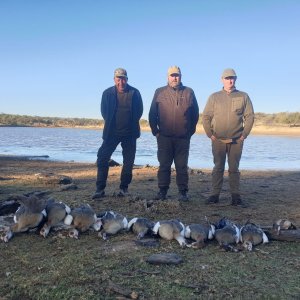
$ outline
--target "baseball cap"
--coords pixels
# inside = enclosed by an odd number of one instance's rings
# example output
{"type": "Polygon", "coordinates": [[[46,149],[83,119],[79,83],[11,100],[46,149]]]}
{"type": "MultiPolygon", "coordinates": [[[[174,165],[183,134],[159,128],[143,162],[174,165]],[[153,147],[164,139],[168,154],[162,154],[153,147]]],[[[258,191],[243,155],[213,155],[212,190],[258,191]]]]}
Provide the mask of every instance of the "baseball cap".
{"type": "Polygon", "coordinates": [[[172,66],[168,68],[168,76],[170,76],[172,74],[177,74],[181,75],[181,71],[179,67],[177,66],[172,66]]]}
{"type": "Polygon", "coordinates": [[[231,77],[237,77],[237,76],[234,70],[230,68],[228,68],[224,70],[222,74],[222,78],[231,77]]]}
{"type": "Polygon", "coordinates": [[[128,79],[127,75],[127,71],[125,69],[121,68],[117,68],[114,72],[114,77],[124,77],[128,79]]]}

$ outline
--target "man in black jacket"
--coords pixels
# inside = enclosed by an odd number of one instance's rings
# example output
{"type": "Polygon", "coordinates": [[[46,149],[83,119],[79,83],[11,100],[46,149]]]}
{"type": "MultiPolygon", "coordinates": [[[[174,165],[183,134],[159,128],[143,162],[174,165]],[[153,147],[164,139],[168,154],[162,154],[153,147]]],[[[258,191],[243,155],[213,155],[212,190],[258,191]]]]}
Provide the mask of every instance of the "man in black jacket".
{"type": "Polygon", "coordinates": [[[97,199],[104,197],[109,168],[109,161],[117,146],[121,143],[123,158],[123,165],[121,175],[120,191],[117,195],[124,198],[128,193],[128,187],[132,179],[132,172],[136,151],[136,139],[140,137],[140,128],[139,121],[143,112],[143,105],[141,96],[138,90],[127,83],[128,79],[126,69],[119,68],[114,71],[114,78],[115,86],[106,89],[103,93],[101,103],[101,113],[104,119],[103,142],[98,151],[97,158],[97,171],[96,192],[92,198],[97,199]]]}
{"type": "Polygon", "coordinates": [[[176,171],[176,181],[179,192],[179,200],[184,201],[188,201],[188,161],[190,142],[191,136],[195,133],[199,115],[199,110],[196,98],[192,89],[181,84],[181,70],[178,66],[173,66],[168,69],[168,85],[160,88],[155,91],[149,114],[149,121],[152,133],[157,138],[159,167],[158,174],[158,183],[159,191],[156,198],[162,200],[166,199],[171,179],[171,166],[174,160],[176,171]]]}

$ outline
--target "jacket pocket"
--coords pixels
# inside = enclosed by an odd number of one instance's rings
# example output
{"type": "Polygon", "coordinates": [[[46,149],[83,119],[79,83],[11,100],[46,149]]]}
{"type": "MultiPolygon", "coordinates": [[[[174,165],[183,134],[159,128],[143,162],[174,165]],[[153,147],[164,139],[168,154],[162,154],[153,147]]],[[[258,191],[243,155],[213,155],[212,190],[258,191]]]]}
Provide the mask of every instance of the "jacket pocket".
{"type": "Polygon", "coordinates": [[[236,97],[238,98],[233,98],[232,101],[232,112],[236,112],[237,114],[241,114],[243,111],[243,98],[241,97],[236,97]]]}

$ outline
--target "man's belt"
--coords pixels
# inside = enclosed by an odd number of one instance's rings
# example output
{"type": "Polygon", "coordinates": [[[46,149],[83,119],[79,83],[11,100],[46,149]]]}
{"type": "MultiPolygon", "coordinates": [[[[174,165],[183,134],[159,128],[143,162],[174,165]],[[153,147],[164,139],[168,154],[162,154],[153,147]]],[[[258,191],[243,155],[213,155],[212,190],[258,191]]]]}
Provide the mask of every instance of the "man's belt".
{"type": "Polygon", "coordinates": [[[226,144],[229,144],[235,142],[235,139],[219,139],[220,141],[226,144]]]}

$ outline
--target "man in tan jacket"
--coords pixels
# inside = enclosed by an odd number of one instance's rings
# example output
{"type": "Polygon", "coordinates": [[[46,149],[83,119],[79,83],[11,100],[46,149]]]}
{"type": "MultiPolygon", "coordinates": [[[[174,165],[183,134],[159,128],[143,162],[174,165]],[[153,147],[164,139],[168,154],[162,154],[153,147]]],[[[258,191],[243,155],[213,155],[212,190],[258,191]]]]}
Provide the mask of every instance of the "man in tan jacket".
{"type": "Polygon", "coordinates": [[[222,188],[225,164],[227,158],[229,169],[228,168],[230,189],[232,200],[232,205],[242,205],[240,193],[240,180],[239,163],[241,158],[244,141],[251,131],[254,121],[254,113],[251,101],[247,93],[237,90],[235,84],[237,77],[234,69],[225,69],[222,75],[221,80],[223,84],[223,88],[221,91],[214,93],[209,97],[202,116],[204,129],[207,135],[211,139],[212,145],[212,150],[214,162],[214,167],[212,173],[212,191],[211,195],[205,203],[210,204],[219,202],[219,196],[222,188]]]}

